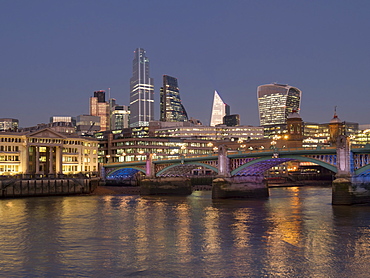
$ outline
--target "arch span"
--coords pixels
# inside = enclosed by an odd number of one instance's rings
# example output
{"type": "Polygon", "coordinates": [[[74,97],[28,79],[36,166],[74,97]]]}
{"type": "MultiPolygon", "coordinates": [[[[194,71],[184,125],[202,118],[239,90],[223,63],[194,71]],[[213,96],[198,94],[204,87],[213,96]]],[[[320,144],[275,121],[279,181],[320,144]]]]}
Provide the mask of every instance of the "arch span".
{"type": "Polygon", "coordinates": [[[355,171],[355,175],[366,176],[370,174],[370,164],[367,165],[362,167],[356,170],[355,171]]]}
{"type": "Polygon", "coordinates": [[[231,172],[231,176],[240,175],[259,175],[267,170],[280,164],[288,161],[295,160],[310,162],[315,163],[335,173],[337,172],[337,168],[335,166],[325,162],[311,158],[295,155],[281,155],[280,157],[274,158],[263,157],[248,162],[242,165],[231,172]]]}
{"type": "Polygon", "coordinates": [[[173,170],[176,168],[181,167],[187,167],[187,169],[189,171],[195,169],[200,166],[211,170],[217,173],[218,173],[218,169],[217,168],[210,165],[204,163],[194,162],[183,162],[185,163],[180,163],[171,165],[163,169],[157,173],[156,172],[156,177],[158,177],[163,176],[167,171],[168,173],[171,169],[173,170]],[[188,167],[186,166],[194,166],[192,167],[188,167]]]}
{"type": "Polygon", "coordinates": [[[144,174],[146,174],[146,173],[142,168],[133,166],[130,166],[126,167],[122,167],[115,170],[109,173],[106,177],[107,179],[111,179],[128,178],[133,177],[136,173],[141,172],[144,174]]]}

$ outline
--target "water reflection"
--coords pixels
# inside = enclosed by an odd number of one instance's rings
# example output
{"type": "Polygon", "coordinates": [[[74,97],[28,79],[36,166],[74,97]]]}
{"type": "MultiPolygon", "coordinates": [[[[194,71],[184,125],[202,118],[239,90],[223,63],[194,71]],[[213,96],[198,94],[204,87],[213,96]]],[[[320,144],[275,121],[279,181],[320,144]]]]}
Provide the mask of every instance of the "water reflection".
{"type": "Polygon", "coordinates": [[[370,254],[370,206],[357,206],[343,207],[331,206],[331,188],[271,188],[269,199],[261,201],[241,200],[210,200],[210,192],[197,192],[189,197],[96,196],[74,197],[60,197],[5,200],[0,200],[0,265],[3,276],[37,277],[54,276],[121,277],[125,276],[154,277],[231,277],[367,277],[370,254]]]}

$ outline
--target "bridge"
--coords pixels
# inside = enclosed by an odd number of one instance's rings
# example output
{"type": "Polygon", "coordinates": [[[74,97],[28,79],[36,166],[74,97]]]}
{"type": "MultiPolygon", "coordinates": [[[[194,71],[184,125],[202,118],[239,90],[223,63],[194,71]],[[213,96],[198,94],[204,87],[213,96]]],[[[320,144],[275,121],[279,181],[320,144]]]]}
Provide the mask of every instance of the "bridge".
{"type": "MultiPolygon", "coordinates": [[[[362,147],[351,147],[347,137],[343,136],[339,139],[336,147],[299,148],[281,149],[273,148],[273,149],[238,151],[228,151],[225,146],[220,146],[218,153],[201,156],[183,156],[175,159],[159,160],[152,154],[147,154],[147,160],[143,161],[136,161],[121,163],[113,163],[105,164],[103,168],[102,175],[106,180],[114,179],[115,180],[133,178],[139,171],[151,182],[158,182],[162,183],[166,180],[178,178],[181,182],[187,177],[191,175],[194,170],[201,167],[213,173],[216,178],[216,185],[221,178],[223,183],[218,187],[225,187],[224,183],[232,184],[235,188],[248,188],[255,192],[257,187],[262,190],[256,195],[266,195],[267,190],[263,180],[263,173],[269,169],[282,163],[294,160],[311,162],[321,166],[331,171],[336,174],[337,180],[346,179],[349,183],[348,192],[353,200],[354,187],[361,193],[362,197],[370,196],[370,189],[367,184],[370,184],[370,145],[366,145],[362,147]]],[[[240,194],[233,193],[224,195],[213,192],[213,197],[240,197],[240,194]]],[[[349,202],[356,203],[356,201],[342,201],[338,199],[349,198],[341,196],[335,200],[333,198],[333,203],[349,202]]],[[[251,190],[247,190],[247,195],[251,195],[251,190]]],[[[335,185],[332,189],[338,191],[335,185]]],[[[229,193],[234,190],[228,190],[229,193]]]]}

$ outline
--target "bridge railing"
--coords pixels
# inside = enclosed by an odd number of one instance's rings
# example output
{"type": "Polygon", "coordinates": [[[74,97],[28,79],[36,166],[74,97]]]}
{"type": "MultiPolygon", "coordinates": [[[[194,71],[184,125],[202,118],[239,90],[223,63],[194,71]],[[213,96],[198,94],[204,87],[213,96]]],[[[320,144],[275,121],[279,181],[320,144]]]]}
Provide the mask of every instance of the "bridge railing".
{"type": "MultiPolygon", "coordinates": [[[[228,150],[227,153],[228,155],[253,154],[271,153],[278,152],[294,152],[315,151],[330,150],[334,150],[337,148],[333,147],[320,146],[318,147],[308,147],[286,148],[272,148],[260,149],[248,150],[250,149],[244,150],[228,150]]],[[[153,162],[158,161],[174,161],[184,159],[193,159],[197,158],[201,159],[203,158],[218,157],[218,153],[211,153],[207,154],[180,154],[176,156],[171,156],[164,158],[159,158],[154,156],[152,159],[153,162]]],[[[134,160],[130,161],[105,163],[111,166],[125,164],[145,163],[147,160],[134,160]]]]}

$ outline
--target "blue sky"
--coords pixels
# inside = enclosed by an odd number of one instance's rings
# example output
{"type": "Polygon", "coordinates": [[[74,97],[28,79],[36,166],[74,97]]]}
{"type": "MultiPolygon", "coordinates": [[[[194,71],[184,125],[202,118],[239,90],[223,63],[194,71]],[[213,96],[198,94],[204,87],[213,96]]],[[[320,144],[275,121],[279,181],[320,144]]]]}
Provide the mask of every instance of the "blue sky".
{"type": "Polygon", "coordinates": [[[111,95],[121,105],[129,105],[129,80],[132,74],[133,51],[138,47],[144,48],[150,60],[150,74],[154,79],[156,120],[159,116],[159,90],[163,73],[178,78],[182,101],[189,115],[209,124],[213,93],[216,89],[225,102],[230,104],[232,114],[240,114],[242,125],[259,125],[256,92],[257,86],[274,82],[295,86],[302,90],[302,104],[300,113],[304,121],[324,123],[331,120],[335,105],[340,119],[360,123],[370,123],[370,94],[368,85],[370,70],[370,16],[370,1],[245,1],[233,0],[225,1],[203,0],[170,1],[80,0],[55,1],[51,0],[0,0],[0,40],[1,44],[0,67],[0,116],[20,119],[20,126],[29,126],[48,121],[51,115],[71,115],[88,114],[89,97],[97,90],[111,90],[111,95]]]}

